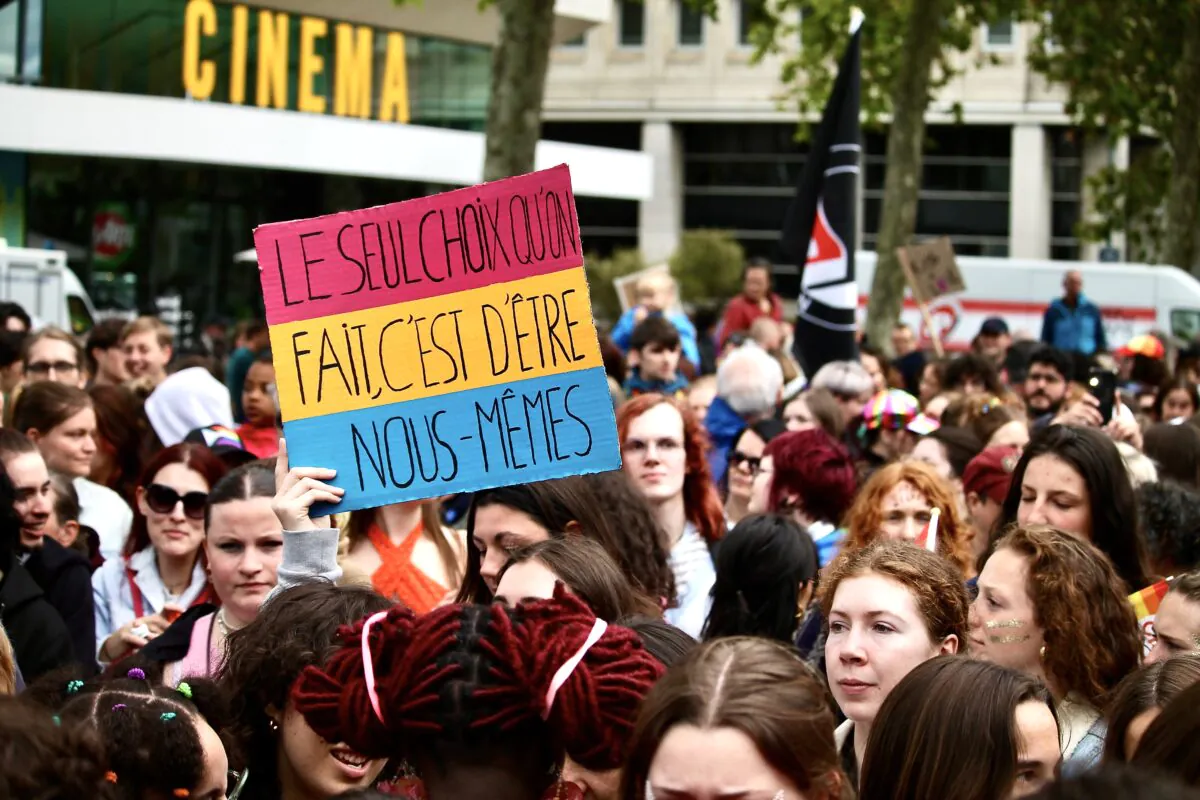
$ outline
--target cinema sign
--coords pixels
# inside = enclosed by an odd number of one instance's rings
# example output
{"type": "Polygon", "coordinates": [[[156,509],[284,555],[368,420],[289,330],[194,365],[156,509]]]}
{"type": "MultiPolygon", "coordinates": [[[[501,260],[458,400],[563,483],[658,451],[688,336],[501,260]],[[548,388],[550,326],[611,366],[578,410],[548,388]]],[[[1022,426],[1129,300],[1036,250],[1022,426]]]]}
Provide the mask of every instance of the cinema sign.
{"type": "Polygon", "coordinates": [[[246,5],[232,4],[228,32],[219,31],[218,11],[212,0],[189,0],[184,10],[183,85],[188,95],[195,100],[211,100],[218,86],[218,70],[225,71],[229,102],[238,105],[250,102],[261,108],[288,109],[366,119],[371,119],[375,80],[379,80],[379,103],[374,118],[382,121],[409,122],[409,110],[404,33],[387,32],[385,56],[381,74],[375,75],[375,32],[370,26],[339,23],[331,25],[327,19],[300,16],[296,43],[292,40],[289,13],[266,10],[251,11],[246,5]],[[316,81],[321,76],[332,77],[332,110],[325,92],[317,91],[316,81]],[[220,44],[228,40],[228,60],[206,57],[205,52],[221,51],[215,40],[221,33],[220,44]],[[289,63],[293,43],[297,48],[293,99],[289,63]],[[253,16],[257,43],[253,64],[248,50],[253,16]],[[247,97],[248,73],[253,68],[253,98],[247,97]],[[326,63],[332,26],[333,64],[326,63]]]}

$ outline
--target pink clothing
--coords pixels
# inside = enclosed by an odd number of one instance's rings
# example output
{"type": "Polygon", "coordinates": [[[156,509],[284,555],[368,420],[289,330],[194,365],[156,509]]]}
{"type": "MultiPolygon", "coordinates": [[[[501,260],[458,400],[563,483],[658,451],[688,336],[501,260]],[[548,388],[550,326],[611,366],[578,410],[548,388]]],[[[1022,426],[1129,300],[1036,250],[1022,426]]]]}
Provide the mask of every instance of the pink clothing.
{"type": "Polygon", "coordinates": [[[169,668],[173,683],[192,678],[210,678],[215,676],[220,666],[223,655],[221,648],[212,646],[212,629],[217,611],[196,619],[192,629],[188,651],[183,659],[170,665],[169,668]]]}

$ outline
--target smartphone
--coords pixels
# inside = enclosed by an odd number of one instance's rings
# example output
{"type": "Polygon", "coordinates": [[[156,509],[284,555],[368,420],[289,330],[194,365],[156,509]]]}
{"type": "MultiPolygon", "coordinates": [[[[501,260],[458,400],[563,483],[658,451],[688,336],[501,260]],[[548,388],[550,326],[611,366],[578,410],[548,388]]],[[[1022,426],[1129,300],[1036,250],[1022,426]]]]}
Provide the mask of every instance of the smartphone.
{"type": "Polygon", "coordinates": [[[1114,372],[1101,368],[1094,367],[1089,369],[1087,384],[1087,391],[1099,401],[1099,410],[1104,424],[1109,423],[1113,417],[1117,387],[1117,377],[1114,372]]]}

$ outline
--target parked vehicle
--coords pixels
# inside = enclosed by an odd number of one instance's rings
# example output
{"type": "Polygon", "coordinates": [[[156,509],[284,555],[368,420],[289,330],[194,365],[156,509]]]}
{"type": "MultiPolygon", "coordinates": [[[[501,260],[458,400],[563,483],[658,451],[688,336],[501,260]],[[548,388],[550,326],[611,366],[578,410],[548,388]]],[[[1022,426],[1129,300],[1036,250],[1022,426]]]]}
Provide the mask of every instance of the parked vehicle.
{"type": "Polygon", "coordinates": [[[9,247],[0,239],[0,299],[19,303],[34,320],[35,327],[54,325],[82,337],[90,331],[96,318],[96,311],[81,281],[67,265],[67,256],[63,251],[9,247]]]}

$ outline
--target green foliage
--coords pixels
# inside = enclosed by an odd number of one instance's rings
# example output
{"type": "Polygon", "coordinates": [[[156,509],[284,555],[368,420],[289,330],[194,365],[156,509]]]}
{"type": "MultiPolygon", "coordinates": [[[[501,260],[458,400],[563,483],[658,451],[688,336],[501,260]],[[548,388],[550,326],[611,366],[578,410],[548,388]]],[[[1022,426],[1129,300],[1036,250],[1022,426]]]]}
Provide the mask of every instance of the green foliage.
{"type": "MultiPolygon", "coordinates": [[[[795,101],[803,118],[818,117],[831,91],[836,75],[837,61],[849,39],[851,8],[856,5],[864,12],[862,62],[862,106],[865,123],[877,126],[892,110],[902,60],[906,57],[905,32],[913,0],[861,0],[853,4],[842,0],[764,0],[758,22],[751,29],[756,59],[778,54],[784,56],[781,79],[787,88],[787,97],[795,101]],[[799,38],[800,48],[793,47],[799,38]]],[[[1032,0],[942,0],[945,10],[938,37],[943,45],[933,64],[928,101],[967,66],[958,55],[969,50],[981,23],[1011,17],[1018,20],[1029,17],[1032,0]]]]}
{"type": "Polygon", "coordinates": [[[680,297],[684,302],[696,304],[712,300],[724,300],[737,294],[740,288],[745,260],[744,248],[727,232],[714,230],[694,230],[683,233],[679,247],[671,257],[669,263],[671,273],[679,285],[680,297]]]}
{"type": "Polygon", "coordinates": [[[1128,171],[1106,166],[1087,180],[1087,188],[1093,200],[1093,217],[1078,224],[1077,233],[1082,239],[1090,241],[1108,241],[1115,232],[1125,232],[1128,259],[1156,263],[1162,259],[1165,234],[1165,219],[1162,213],[1162,201],[1171,178],[1172,166],[1170,153],[1163,145],[1143,152],[1131,162],[1128,171]]]}
{"type": "Polygon", "coordinates": [[[1033,43],[1029,63],[1052,80],[1066,86],[1070,94],[1066,110],[1083,125],[1118,135],[1135,135],[1150,130],[1165,136],[1173,119],[1177,101],[1174,90],[1175,69],[1183,50],[1183,37],[1189,5],[1194,7],[1196,0],[1106,0],[1102,2],[1075,0],[1042,0],[1045,21],[1033,43]]]}
{"type": "Polygon", "coordinates": [[[622,310],[616,289],[613,283],[614,279],[645,269],[647,265],[639,251],[635,249],[615,250],[611,257],[603,258],[595,254],[585,257],[585,273],[587,277],[592,308],[597,321],[607,321],[612,324],[619,318],[622,310]]]}

